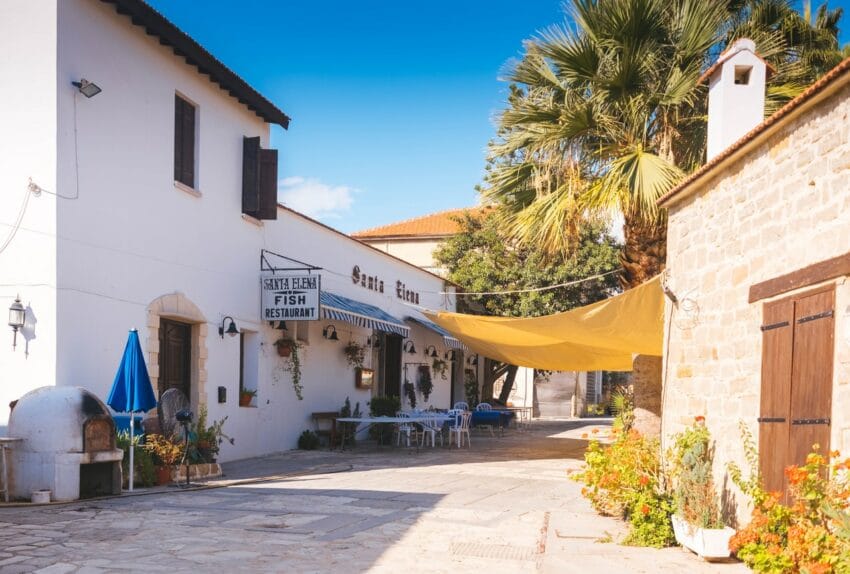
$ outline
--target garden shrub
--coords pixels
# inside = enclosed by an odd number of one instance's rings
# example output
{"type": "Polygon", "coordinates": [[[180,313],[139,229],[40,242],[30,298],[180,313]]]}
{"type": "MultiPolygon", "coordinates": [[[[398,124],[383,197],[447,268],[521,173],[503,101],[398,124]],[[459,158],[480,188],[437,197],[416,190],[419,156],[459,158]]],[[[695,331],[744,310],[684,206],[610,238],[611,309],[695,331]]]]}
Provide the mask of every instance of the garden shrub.
{"type": "Polygon", "coordinates": [[[572,477],[583,484],[582,493],[601,514],[626,518],[631,526],[625,542],[631,545],[661,547],[671,545],[674,540],[670,518],[673,506],[670,496],[665,492],[660,460],[660,447],[658,439],[648,439],[633,429],[624,433],[615,431],[615,441],[606,447],[592,439],[585,454],[586,468],[572,477]]]}
{"type": "MultiPolygon", "coordinates": [[[[370,411],[370,417],[383,416],[395,416],[400,409],[400,401],[399,397],[386,396],[388,397],[373,397],[369,403],[370,411]]],[[[374,424],[369,429],[369,435],[371,439],[378,440],[383,444],[388,444],[392,442],[393,428],[393,424],[374,424]]]]}
{"type": "Polygon", "coordinates": [[[305,450],[316,450],[320,445],[320,440],[318,435],[314,432],[310,430],[304,430],[298,438],[298,449],[305,450]]]}
{"type": "MultiPolygon", "coordinates": [[[[156,482],[154,461],[149,451],[144,448],[142,441],[143,435],[138,434],[133,436],[134,452],[134,486],[151,486],[156,482]]],[[[122,470],[124,479],[129,481],[129,459],[130,437],[129,431],[118,431],[116,437],[116,442],[117,448],[123,449],[124,455],[122,461],[122,470]]]]}

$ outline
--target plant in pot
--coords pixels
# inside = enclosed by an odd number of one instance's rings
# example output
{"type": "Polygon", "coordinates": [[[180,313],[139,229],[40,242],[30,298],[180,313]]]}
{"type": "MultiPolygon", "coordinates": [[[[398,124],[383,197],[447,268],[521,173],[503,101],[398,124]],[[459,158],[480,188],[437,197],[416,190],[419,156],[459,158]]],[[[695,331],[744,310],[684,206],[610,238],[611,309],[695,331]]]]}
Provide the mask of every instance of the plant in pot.
{"type": "Polygon", "coordinates": [[[239,396],[239,407],[246,407],[251,406],[254,397],[256,396],[257,392],[256,390],[251,390],[242,388],[244,389],[240,389],[239,396]]]}
{"type": "Polygon", "coordinates": [[[223,427],[228,417],[212,422],[208,427],[207,422],[207,407],[203,404],[200,408],[197,422],[190,428],[189,457],[191,463],[215,463],[222,443],[227,440],[230,444],[235,444],[235,439],[223,433],[223,427]]]}
{"type": "Polygon", "coordinates": [[[286,365],[282,370],[291,372],[292,382],[294,391],[298,400],[303,400],[303,387],[301,384],[301,374],[300,351],[302,344],[295,340],[289,337],[282,337],[274,342],[280,356],[285,358],[286,365]]]}
{"type": "Polygon", "coordinates": [[[442,380],[447,380],[446,374],[448,370],[448,363],[444,360],[438,358],[434,358],[432,365],[432,369],[435,375],[439,375],[442,380]]]}
{"type": "Polygon", "coordinates": [[[167,437],[157,434],[151,434],[146,436],[144,447],[153,457],[156,468],[157,485],[164,485],[171,482],[172,467],[180,462],[184,453],[184,446],[182,441],[176,437],[167,437]]]}
{"type": "Polygon", "coordinates": [[[273,343],[277,350],[279,356],[287,358],[292,354],[293,350],[297,350],[299,344],[297,341],[288,336],[282,336],[273,343]]]}
{"type": "Polygon", "coordinates": [[[427,402],[433,390],[433,382],[430,369],[427,365],[422,365],[418,367],[417,378],[417,384],[419,391],[422,395],[424,401],[427,402]]]}
{"type": "Polygon", "coordinates": [[[343,348],[347,363],[349,366],[356,369],[363,368],[364,364],[366,347],[357,343],[354,341],[349,341],[347,345],[343,348]]]}
{"type": "Polygon", "coordinates": [[[670,473],[673,485],[675,512],[671,518],[676,539],[679,543],[705,559],[723,559],[729,556],[729,541],[734,533],[733,529],[726,526],[723,521],[718,497],[713,480],[712,466],[713,460],[713,448],[709,431],[702,416],[697,416],[692,425],[674,437],[675,441],[668,458],[671,466],[670,473]]]}

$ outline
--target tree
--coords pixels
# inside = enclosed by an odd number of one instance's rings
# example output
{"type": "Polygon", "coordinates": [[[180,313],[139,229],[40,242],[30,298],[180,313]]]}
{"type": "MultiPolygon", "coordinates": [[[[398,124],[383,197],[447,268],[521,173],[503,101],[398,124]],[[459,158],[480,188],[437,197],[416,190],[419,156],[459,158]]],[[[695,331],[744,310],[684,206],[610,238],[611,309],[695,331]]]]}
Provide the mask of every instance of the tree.
{"type": "MultiPolygon", "coordinates": [[[[492,211],[485,211],[483,215],[473,216],[468,214],[458,220],[461,226],[460,233],[446,240],[434,253],[435,260],[447,269],[449,279],[469,293],[486,293],[535,289],[577,281],[597,275],[608,274],[598,279],[548,290],[494,295],[472,295],[459,297],[458,308],[466,312],[491,315],[532,317],[551,314],[586,305],[605,298],[618,290],[617,274],[610,272],[618,270],[618,252],[621,246],[598,224],[585,224],[580,226],[575,249],[570,256],[547,257],[539,250],[525,246],[518,246],[505,238],[500,228],[500,222],[492,211]]],[[[491,396],[493,382],[505,374],[506,378],[499,400],[505,402],[512,388],[517,367],[487,360],[486,365],[483,397],[491,396]]]]}
{"type": "Polygon", "coordinates": [[[755,40],[760,53],[776,70],[768,89],[768,113],[787,101],[838,60],[837,23],[842,12],[820,7],[814,20],[794,11],[787,0],[572,0],[568,15],[573,27],[554,26],[526,43],[524,56],[509,69],[507,79],[512,83],[507,107],[501,115],[496,139],[490,145],[487,174],[481,192],[499,211],[505,231],[522,244],[538,246],[550,254],[571,251],[579,238],[580,220],[604,218],[617,211],[624,217],[623,285],[631,288],[659,273],[666,259],[666,217],[656,206],[656,200],[704,160],[706,109],[705,86],[696,83],[702,72],[732,40],[748,35],[755,40]]]}

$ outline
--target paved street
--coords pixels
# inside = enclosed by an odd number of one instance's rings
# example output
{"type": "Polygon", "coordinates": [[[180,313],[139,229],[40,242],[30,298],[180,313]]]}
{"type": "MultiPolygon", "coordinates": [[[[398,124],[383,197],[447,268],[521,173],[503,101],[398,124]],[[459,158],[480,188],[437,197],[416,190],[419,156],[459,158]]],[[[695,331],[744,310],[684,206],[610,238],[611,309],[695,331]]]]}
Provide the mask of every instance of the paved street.
{"type": "Polygon", "coordinates": [[[595,515],[579,494],[580,486],[566,478],[566,470],[578,467],[585,442],[578,437],[594,427],[586,421],[536,423],[529,432],[510,431],[503,439],[474,434],[472,450],[424,449],[419,453],[403,449],[360,447],[352,453],[294,452],[226,465],[227,481],[264,477],[268,480],[184,493],[175,488],[153,489],[141,495],[41,507],[0,508],[0,572],[89,573],[134,570],[149,572],[417,572],[673,572],[737,574],[748,570],[738,564],[707,564],[681,549],[654,550],[625,547],[608,541],[623,536],[622,523],[595,515]]]}

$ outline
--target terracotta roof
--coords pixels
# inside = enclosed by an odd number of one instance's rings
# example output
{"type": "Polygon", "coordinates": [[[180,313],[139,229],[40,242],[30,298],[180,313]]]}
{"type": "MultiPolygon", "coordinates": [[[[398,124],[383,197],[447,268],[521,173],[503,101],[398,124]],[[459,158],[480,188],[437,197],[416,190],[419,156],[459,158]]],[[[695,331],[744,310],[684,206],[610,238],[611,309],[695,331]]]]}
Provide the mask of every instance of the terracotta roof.
{"type": "Polygon", "coordinates": [[[406,220],[353,233],[350,236],[361,240],[394,237],[440,237],[453,235],[460,232],[460,226],[456,220],[467,213],[477,217],[485,208],[477,207],[458,209],[448,210],[406,220]]]}
{"type": "Polygon", "coordinates": [[[157,37],[160,44],[171,47],[175,55],[183,57],[188,65],[195,66],[200,74],[209,76],[210,80],[218,85],[254,113],[269,123],[278,124],[287,129],[290,118],[196,41],[157,11],[142,0],[100,0],[105,3],[114,5],[118,14],[128,16],[133,24],[142,28],[147,34],[157,37]]]}
{"type": "Polygon", "coordinates": [[[850,69],[850,58],[847,58],[819,79],[803,92],[741,138],[694,172],[689,175],[673,188],[657,200],[658,205],[663,206],[670,203],[674,198],[699,180],[706,178],[720,164],[734,155],[767,131],[781,124],[783,120],[809,101],[813,99],[847,74],[850,69]]]}

